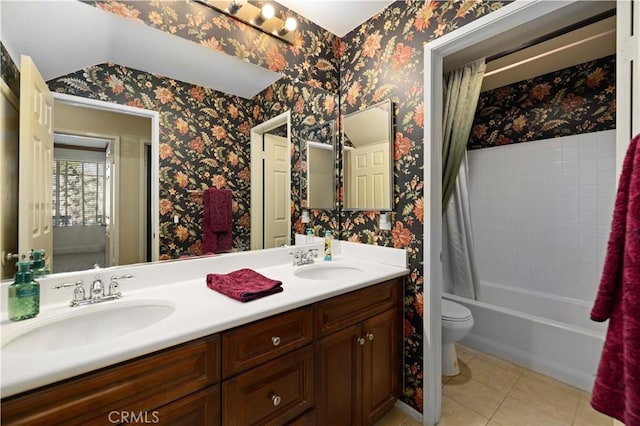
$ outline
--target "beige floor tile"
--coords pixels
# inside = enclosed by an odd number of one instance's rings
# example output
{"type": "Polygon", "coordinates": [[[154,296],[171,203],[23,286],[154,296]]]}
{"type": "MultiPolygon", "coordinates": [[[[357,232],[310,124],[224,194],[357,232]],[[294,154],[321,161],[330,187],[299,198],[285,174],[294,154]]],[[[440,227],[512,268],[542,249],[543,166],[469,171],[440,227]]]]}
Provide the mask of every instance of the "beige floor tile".
{"type": "Polygon", "coordinates": [[[484,416],[490,418],[495,412],[506,395],[487,386],[466,376],[459,375],[452,378],[443,388],[443,393],[458,402],[484,416]]]}
{"type": "Polygon", "coordinates": [[[468,364],[466,369],[461,370],[461,373],[493,389],[506,393],[512,388],[521,374],[501,367],[495,363],[490,362],[478,357],[474,357],[468,364]]]}
{"type": "Polygon", "coordinates": [[[442,398],[443,407],[442,418],[438,426],[483,426],[488,422],[488,418],[481,415],[469,408],[452,399],[445,395],[442,398]]]}
{"type": "Polygon", "coordinates": [[[518,400],[510,396],[508,396],[491,419],[501,425],[510,426],[568,426],[572,422],[567,422],[552,416],[533,407],[529,404],[518,400]]]}
{"type": "Polygon", "coordinates": [[[526,370],[526,369],[510,362],[494,356],[479,352],[476,355],[476,357],[482,359],[482,360],[493,364],[499,367],[512,372],[519,374],[526,370]]]}
{"type": "Polygon", "coordinates": [[[447,376],[443,375],[441,376],[442,380],[442,384],[443,386],[454,376],[447,376]]]}
{"type": "Polygon", "coordinates": [[[459,362],[460,361],[467,363],[472,360],[477,353],[478,355],[478,352],[472,349],[459,344],[456,344],[456,351],[459,362]]]}
{"type": "Polygon", "coordinates": [[[523,372],[509,393],[509,398],[515,398],[528,406],[544,412],[562,420],[567,423],[571,423],[576,413],[578,404],[582,391],[546,376],[528,370],[523,372]]]}
{"type": "Polygon", "coordinates": [[[590,404],[590,394],[583,392],[581,396],[573,423],[574,426],[613,426],[614,423],[612,418],[601,413],[593,409],[590,404]]]}
{"type": "Polygon", "coordinates": [[[424,424],[415,419],[410,416],[407,416],[407,420],[406,420],[400,425],[403,426],[421,426],[424,424]]]}
{"type": "Polygon", "coordinates": [[[504,426],[500,424],[495,421],[496,420],[491,419],[487,424],[487,426],[504,426]]]}
{"type": "Polygon", "coordinates": [[[400,426],[410,417],[400,409],[396,407],[394,407],[373,425],[375,426],[400,426]]]}

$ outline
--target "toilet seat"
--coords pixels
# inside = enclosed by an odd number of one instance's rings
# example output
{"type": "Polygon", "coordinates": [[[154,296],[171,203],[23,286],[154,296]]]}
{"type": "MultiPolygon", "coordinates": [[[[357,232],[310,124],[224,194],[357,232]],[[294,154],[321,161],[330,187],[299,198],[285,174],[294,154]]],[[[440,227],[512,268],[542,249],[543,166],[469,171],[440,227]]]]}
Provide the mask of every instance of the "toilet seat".
{"type": "Polygon", "coordinates": [[[472,314],[470,310],[466,307],[462,305],[445,299],[441,299],[441,317],[443,321],[458,322],[462,322],[467,321],[472,318],[472,314]]]}

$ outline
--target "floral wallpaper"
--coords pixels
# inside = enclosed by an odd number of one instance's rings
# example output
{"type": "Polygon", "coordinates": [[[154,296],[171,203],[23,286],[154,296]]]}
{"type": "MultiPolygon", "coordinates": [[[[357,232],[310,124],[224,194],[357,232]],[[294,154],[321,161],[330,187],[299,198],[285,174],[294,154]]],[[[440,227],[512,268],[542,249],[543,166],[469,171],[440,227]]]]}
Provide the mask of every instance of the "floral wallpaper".
{"type": "Polygon", "coordinates": [[[423,402],[422,383],[423,377],[422,366],[423,270],[419,263],[422,259],[424,210],[423,179],[423,137],[424,133],[423,74],[423,48],[424,44],[505,5],[505,1],[462,0],[429,1],[408,0],[395,2],[387,8],[344,37],[341,43],[344,53],[340,61],[340,80],[341,114],[350,113],[386,99],[391,99],[395,108],[394,175],[394,210],[391,215],[392,229],[388,231],[378,230],[378,212],[342,212],[340,219],[340,239],[406,249],[409,255],[410,276],[405,280],[404,303],[404,372],[405,382],[403,400],[421,412],[423,402]]]}
{"type": "Polygon", "coordinates": [[[20,73],[18,68],[6,49],[3,43],[0,40],[0,76],[14,93],[19,97],[20,91],[20,73]]]}
{"type": "Polygon", "coordinates": [[[614,129],[616,104],[615,87],[615,55],[606,57],[481,93],[467,149],[475,149],[592,132],[614,129]]]}
{"type": "Polygon", "coordinates": [[[276,11],[276,16],[284,17],[292,15],[297,19],[298,23],[294,44],[288,44],[283,42],[213,9],[190,0],[150,0],[127,1],[99,0],[85,2],[101,9],[193,41],[211,49],[231,55],[306,83],[311,86],[337,92],[339,79],[338,60],[341,54],[339,38],[306,19],[282,7],[276,3],[272,3],[276,11]]]}

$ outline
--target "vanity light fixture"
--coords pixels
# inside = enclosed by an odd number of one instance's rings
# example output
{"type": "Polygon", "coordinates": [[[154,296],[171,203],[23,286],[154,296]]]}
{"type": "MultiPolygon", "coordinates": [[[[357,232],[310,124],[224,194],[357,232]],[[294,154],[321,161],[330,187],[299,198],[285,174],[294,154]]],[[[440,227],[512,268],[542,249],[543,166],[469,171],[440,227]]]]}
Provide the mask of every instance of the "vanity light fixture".
{"type": "Polygon", "coordinates": [[[297,20],[291,16],[286,19],[284,24],[282,28],[277,33],[281,36],[283,36],[290,32],[294,31],[297,27],[297,20]]]}
{"type": "Polygon", "coordinates": [[[246,0],[232,0],[229,5],[227,10],[230,15],[236,15],[240,9],[241,8],[246,4],[246,0]]]}
{"type": "Polygon", "coordinates": [[[268,4],[264,4],[260,10],[260,12],[256,15],[252,21],[253,25],[261,26],[268,20],[274,17],[275,11],[272,5],[268,4]]]}
{"type": "Polygon", "coordinates": [[[295,37],[295,31],[297,27],[297,22],[295,18],[291,16],[284,20],[276,16],[276,12],[273,5],[268,3],[242,0],[196,0],[196,2],[212,8],[232,18],[242,22],[282,41],[293,44],[295,37]]]}

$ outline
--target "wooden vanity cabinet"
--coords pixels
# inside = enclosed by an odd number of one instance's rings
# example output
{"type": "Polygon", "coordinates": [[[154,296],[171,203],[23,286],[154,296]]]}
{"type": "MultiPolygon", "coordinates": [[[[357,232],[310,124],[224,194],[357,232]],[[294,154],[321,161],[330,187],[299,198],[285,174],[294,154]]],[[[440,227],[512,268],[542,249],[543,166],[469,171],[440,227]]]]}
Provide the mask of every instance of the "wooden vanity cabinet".
{"type": "Polygon", "coordinates": [[[315,307],[316,332],[321,336],[314,345],[316,360],[316,374],[315,378],[316,402],[315,416],[318,425],[371,425],[393,406],[400,394],[401,364],[400,296],[402,289],[402,281],[397,279],[318,303],[315,307]]]}
{"type": "Polygon", "coordinates": [[[399,278],[257,321],[226,331],[7,398],[2,400],[2,425],[43,425],[105,425],[128,422],[167,425],[297,425],[354,425],[371,424],[392,407],[400,393],[401,363],[400,321],[402,282],[399,278]]]}
{"type": "Polygon", "coordinates": [[[54,424],[77,425],[109,425],[126,422],[132,418],[143,419],[156,424],[183,424],[182,419],[201,419],[205,421],[193,424],[219,425],[220,397],[220,341],[218,334],[193,341],[47,386],[25,393],[3,399],[1,417],[3,425],[50,425],[54,424]]]}

